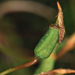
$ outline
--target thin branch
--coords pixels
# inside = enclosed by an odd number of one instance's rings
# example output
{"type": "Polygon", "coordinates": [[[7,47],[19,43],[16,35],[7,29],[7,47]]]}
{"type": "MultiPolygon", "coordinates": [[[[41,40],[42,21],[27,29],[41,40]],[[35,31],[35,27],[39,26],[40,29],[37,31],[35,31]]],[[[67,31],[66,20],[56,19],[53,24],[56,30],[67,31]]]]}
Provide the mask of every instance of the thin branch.
{"type": "Polygon", "coordinates": [[[37,75],[50,75],[63,74],[68,74],[75,73],[75,70],[67,69],[55,69],[57,70],[53,70],[48,72],[43,72],[40,74],[34,74],[37,75]]]}
{"type": "Polygon", "coordinates": [[[17,67],[11,68],[7,70],[0,73],[0,75],[5,75],[12,72],[25,68],[29,67],[37,63],[39,61],[37,60],[39,59],[35,58],[30,62],[17,67]]]}
{"type": "Polygon", "coordinates": [[[62,49],[58,54],[56,57],[58,58],[56,59],[58,59],[68,52],[68,51],[72,50],[75,46],[75,32],[68,40],[64,47],[62,49]]]}
{"type": "Polygon", "coordinates": [[[69,51],[73,49],[75,46],[75,33],[73,33],[69,39],[67,41],[65,45],[56,56],[53,52],[51,55],[49,56],[56,60],[60,58],[69,51]]]}

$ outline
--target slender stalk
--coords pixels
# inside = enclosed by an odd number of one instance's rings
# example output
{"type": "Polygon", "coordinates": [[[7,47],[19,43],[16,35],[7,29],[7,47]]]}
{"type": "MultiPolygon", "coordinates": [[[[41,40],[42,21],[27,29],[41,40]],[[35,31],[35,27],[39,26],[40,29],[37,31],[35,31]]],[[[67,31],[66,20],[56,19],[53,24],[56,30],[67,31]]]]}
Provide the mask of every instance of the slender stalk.
{"type": "Polygon", "coordinates": [[[52,70],[48,72],[43,72],[40,74],[34,74],[37,75],[57,75],[64,74],[68,74],[75,73],[75,70],[69,69],[54,69],[56,70],[52,70]]]}
{"type": "Polygon", "coordinates": [[[35,58],[30,62],[17,67],[11,68],[7,70],[0,73],[0,75],[5,75],[12,72],[25,68],[29,67],[37,63],[39,61],[37,60],[39,59],[35,58]]]}

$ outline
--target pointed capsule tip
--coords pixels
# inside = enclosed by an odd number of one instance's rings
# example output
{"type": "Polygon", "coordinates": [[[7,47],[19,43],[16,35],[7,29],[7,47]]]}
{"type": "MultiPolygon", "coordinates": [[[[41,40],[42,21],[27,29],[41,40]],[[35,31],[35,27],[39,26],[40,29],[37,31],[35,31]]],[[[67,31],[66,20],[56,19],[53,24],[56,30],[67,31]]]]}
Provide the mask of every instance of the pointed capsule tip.
{"type": "Polygon", "coordinates": [[[61,7],[58,1],[57,2],[57,6],[59,11],[62,11],[61,7]]]}
{"type": "Polygon", "coordinates": [[[59,4],[58,0],[57,2],[57,6],[59,4]]]}

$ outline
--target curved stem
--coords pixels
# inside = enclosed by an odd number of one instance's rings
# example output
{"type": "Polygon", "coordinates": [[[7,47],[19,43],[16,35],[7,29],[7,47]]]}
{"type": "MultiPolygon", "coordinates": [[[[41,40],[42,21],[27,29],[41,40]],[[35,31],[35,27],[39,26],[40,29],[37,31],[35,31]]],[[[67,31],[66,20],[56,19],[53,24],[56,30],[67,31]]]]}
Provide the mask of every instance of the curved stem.
{"type": "Polygon", "coordinates": [[[0,20],[5,14],[13,12],[29,12],[35,14],[36,14],[45,18],[49,20],[53,20],[56,13],[56,10],[50,7],[45,5],[38,2],[33,1],[29,1],[25,0],[27,1],[21,0],[23,1],[19,1],[15,0],[17,1],[12,0],[14,1],[10,0],[12,1],[7,1],[0,4],[0,20]]]}
{"type": "Polygon", "coordinates": [[[37,63],[39,61],[37,60],[39,59],[35,58],[30,62],[17,67],[11,68],[1,73],[0,74],[1,75],[5,75],[12,72],[25,68],[29,67],[37,63]]]}

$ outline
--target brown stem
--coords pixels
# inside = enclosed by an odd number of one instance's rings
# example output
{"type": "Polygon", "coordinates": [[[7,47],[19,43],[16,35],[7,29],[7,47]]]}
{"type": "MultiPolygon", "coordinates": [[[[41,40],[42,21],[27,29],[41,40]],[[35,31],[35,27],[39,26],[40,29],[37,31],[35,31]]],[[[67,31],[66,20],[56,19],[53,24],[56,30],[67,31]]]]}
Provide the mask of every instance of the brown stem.
{"type": "Polygon", "coordinates": [[[60,74],[58,75],[63,74],[68,74],[75,73],[75,70],[69,69],[54,69],[56,70],[52,70],[47,72],[43,72],[40,74],[35,74],[38,75],[53,75],[60,74]]]}
{"type": "Polygon", "coordinates": [[[65,45],[57,55],[56,58],[59,59],[60,58],[69,51],[73,49],[74,47],[75,49],[75,33],[73,34],[72,35],[67,41],[65,45]]]}
{"type": "Polygon", "coordinates": [[[20,70],[21,69],[29,67],[35,64],[40,60],[36,58],[34,58],[31,62],[24,64],[20,66],[9,69],[1,73],[0,74],[1,75],[5,75],[14,71],[20,70]]]}
{"type": "Polygon", "coordinates": [[[32,0],[33,1],[29,0],[28,1],[26,0],[21,0],[23,1],[19,0],[20,1],[16,0],[15,1],[13,0],[9,1],[11,0],[7,1],[5,1],[0,4],[0,20],[5,14],[9,13],[13,12],[11,13],[16,12],[29,12],[35,14],[36,14],[45,18],[49,20],[53,20],[56,13],[55,9],[54,9],[50,7],[45,5],[38,2],[36,2],[32,0]]]}

